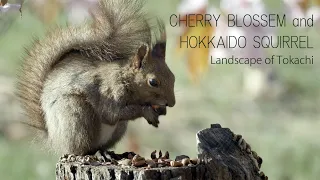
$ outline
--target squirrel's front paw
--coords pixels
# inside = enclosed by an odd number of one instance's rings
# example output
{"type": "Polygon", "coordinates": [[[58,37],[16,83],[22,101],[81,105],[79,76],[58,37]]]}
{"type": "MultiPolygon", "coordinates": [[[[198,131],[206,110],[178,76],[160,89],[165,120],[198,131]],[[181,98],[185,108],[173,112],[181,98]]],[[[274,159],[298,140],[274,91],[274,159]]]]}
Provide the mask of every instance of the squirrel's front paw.
{"type": "Polygon", "coordinates": [[[146,106],[144,107],[143,108],[143,117],[147,120],[149,124],[153,125],[154,127],[158,127],[159,121],[159,114],[150,106],[146,106]]]}

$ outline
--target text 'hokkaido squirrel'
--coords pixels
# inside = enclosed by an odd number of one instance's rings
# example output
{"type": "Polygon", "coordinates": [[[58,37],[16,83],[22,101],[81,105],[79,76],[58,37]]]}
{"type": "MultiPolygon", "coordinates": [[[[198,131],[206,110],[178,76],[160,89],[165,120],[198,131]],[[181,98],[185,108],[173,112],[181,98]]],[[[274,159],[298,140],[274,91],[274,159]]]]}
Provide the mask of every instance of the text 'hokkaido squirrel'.
{"type": "Polygon", "coordinates": [[[166,115],[166,106],[173,107],[175,103],[174,87],[175,77],[166,64],[165,59],[166,39],[154,39],[156,32],[165,33],[165,27],[159,20],[157,26],[152,26],[148,21],[148,15],[143,12],[143,2],[136,0],[100,0],[99,7],[94,13],[93,21],[76,27],[60,28],[50,33],[42,40],[35,41],[32,47],[27,50],[27,55],[24,59],[18,85],[18,93],[25,111],[29,118],[28,124],[43,131],[45,135],[45,139],[51,149],[60,154],[75,154],[82,155],[113,147],[125,134],[128,121],[143,117],[156,128],[159,123],[159,115],[166,115]]]}

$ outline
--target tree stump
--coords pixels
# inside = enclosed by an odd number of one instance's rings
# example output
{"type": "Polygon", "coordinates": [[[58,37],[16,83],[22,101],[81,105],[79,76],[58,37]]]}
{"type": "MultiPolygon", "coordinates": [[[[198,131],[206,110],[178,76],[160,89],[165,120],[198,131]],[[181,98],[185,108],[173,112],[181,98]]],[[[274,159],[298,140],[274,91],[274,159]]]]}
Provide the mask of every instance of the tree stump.
{"type": "Polygon", "coordinates": [[[218,124],[213,124],[211,127],[200,131],[197,134],[198,158],[199,158],[198,163],[177,167],[163,167],[149,168],[141,167],[139,168],[131,166],[122,167],[118,165],[97,163],[65,162],[58,162],[56,166],[56,179],[59,180],[138,180],[267,180],[268,178],[263,172],[259,172],[263,160],[258,156],[242,138],[241,135],[236,135],[227,128],[223,128],[218,124]]]}

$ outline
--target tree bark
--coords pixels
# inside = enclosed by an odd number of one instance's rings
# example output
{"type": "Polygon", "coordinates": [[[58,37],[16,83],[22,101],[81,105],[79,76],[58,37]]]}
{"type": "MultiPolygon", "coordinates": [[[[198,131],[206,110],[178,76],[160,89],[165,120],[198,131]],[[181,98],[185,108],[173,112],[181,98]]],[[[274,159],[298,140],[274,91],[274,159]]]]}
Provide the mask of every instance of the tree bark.
{"type": "Polygon", "coordinates": [[[251,151],[242,150],[234,138],[236,136],[227,128],[223,128],[218,124],[214,124],[210,128],[202,130],[197,133],[197,140],[199,164],[180,167],[166,167],[146,169],[147,168],[125,167],[127,168],[114,165],[103,165],[99,164],[93,165],[86,165],[81,163],[71,162],[58,162],[56,166],[56,179],[59,180],[264,180],[268,179],[266,176],[262,175],[259,169],[262,162],[259,162],[259,167],[257,167],[257,163],[253,157],[251,151]]]}

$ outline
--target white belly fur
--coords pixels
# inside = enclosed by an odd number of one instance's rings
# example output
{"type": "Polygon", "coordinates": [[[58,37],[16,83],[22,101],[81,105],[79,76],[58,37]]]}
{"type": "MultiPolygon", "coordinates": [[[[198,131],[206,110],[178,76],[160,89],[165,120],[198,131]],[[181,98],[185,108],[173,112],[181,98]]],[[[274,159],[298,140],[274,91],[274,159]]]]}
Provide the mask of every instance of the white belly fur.
{"type": "Polygon", "coordinates": [[[108,142],[111,138],[117,126],[117,124],[115,125],[111,125],[103,124],[102,122],[101,127],[100,134],[99,145],[103,145],[108,142]]]}

